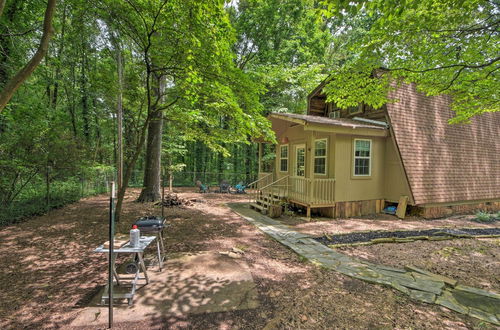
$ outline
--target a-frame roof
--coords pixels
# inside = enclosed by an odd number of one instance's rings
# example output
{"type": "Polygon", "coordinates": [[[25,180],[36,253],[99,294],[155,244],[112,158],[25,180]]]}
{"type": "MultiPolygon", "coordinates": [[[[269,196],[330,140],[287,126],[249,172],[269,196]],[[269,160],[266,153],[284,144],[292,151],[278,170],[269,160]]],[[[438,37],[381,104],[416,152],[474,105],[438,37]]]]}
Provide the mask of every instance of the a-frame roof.
{"type": "Polygon", "coordinates": [[[390,97],[400,101],[387,104],[387,110],[394,135],[416,204],[425,204],[500,199],[500,112],[483,114],[473,117],[471,123],[451,125],[447,122],[455,115],[450,109],[451,98],[445,96],[429,97],[416,91],[414,84],[405,84],[391,93],[390,97]]]}

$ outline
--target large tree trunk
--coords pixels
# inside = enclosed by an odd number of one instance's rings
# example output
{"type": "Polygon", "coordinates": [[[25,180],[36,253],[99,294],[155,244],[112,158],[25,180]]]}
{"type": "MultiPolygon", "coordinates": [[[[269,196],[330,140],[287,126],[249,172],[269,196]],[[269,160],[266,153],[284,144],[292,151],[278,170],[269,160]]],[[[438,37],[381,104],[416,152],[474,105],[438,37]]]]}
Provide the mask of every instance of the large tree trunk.
{"type": "MultiPolygon", "coordinates": [[[[15,92],[21,85],[33,72],[40,63],[46,54],[48,50],[50,39],[53,33],[52,20],[55,10],[56,4],[56,0],[48,0],[47,7],[45,12],[42,37],[38,48],[31,60],[8,81],[0,92],[0,112],[5,108],[15,92]]],[[[1,3],[2,9],[3,10],[4,3],[1,3]]]]}
{"type": "Polygon", "coordinates": [[[161,197],[161,154],[162,136],[163,124],[162,113],[160,111],[150,122],[148,126],[148,133],[146,155],[146,163],[144,175],[144,186],[138,199],[139,202],[151,202],[159,200],[161,197]]]}
{"type": "MultiPolygon", "coordinates": [[[[163,113],[155,109],[151,120],[148,126],[148,132],[145,165],[143,188],[137,202],[153,202],[161,199],[161,161],[162,143],[163,121],[163,113]]],[[[161,99],[164,92],[164,85],[165,85],[163,77],[159,77],[157,80],[158,87],[154,88],[156,98],[161,99]]]]}

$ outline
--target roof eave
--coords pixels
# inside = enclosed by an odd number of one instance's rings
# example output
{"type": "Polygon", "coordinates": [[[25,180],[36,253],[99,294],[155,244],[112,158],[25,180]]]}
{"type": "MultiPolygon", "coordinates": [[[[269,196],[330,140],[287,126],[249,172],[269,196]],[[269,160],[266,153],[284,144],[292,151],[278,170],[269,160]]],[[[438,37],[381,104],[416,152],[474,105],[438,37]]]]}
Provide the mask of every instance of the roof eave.
{"type": "Polygon", "coordinates": [[[268,117],[269,118],[274,118],[287,121],[296,123],[302,125],[306,125],[307,123],[307,121],[302,119],[290,117],[283,115],[275,113],[271,113],[268,117]]]}
{"type": "Polygon", "coordinates": [[[388,130],[381,128],[356,127],[349,127],[337,125],[325,124],[306,123],[304,126],[304,131],[309,131],[328,132],[341,134],[352,135],[361,135],[379,137],[388,137],[388,130]]]}

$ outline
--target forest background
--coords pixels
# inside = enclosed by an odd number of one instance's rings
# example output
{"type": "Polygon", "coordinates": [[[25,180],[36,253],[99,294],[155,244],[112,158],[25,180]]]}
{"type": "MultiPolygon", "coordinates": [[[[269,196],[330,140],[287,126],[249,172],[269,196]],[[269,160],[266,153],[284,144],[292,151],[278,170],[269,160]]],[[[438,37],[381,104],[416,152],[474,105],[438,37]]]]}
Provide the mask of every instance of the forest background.
{"type": "MultiPolygon", "coordinates": [[[[161,173],[173,173],[174,185],[193,186],[196,180],[215,185],[224,179],[232,184],[253,182],[257,174],[257,146],[251,139],[262,138],[272,142],[274,138],[265,116],[271,112],[305,113],[307,93],[329,76],[326,90],[330,100],[340,107],[347,107],[363,102],[378,108],[388,101],[389,75],[382,79],[372,79],[373,70],[383,67],[391,77],[416,82],[421,90],[430,95],[446,93],[454,96],[455,122],[466,121],[482,112],[499,110],[498,87],[499,4],[494,1],[382,1],[242,0],[236,1],[206,0],[0,0],[0,99],[46,41],[48,46],[41,61],[21,85],[9,94],[9,101],[0,111],[0,224],[6,224],[77,200],[82,197],[107,191],[109,182],[117,179],[117,165],[122,156],[124,165],[118,207],[127,187],[143,187],[140,201],[158,200],[161,173]],[[119,121],[123,130],[123,153],[118,146],[117,131],[119,121]],[[47,26],[47,13],[52,3],[54,12],[47,26]]],[[[264,167],[273,162],[273,153],[267,148],[264,167]]]]}

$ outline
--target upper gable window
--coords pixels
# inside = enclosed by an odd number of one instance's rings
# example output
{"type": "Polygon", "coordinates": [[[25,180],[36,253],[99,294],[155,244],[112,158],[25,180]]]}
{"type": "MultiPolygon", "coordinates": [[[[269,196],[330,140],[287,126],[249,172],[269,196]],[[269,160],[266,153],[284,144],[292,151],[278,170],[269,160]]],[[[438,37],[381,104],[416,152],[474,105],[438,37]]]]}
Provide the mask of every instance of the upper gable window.
{"type": "Polygon", "coordinates": [[[340,118],[341,114],[340,110],[336,110],[329,113],[329,118],[335,119],[336,118],[340,118]]]}
{"type": "Polygon", "coordinates": [[[363,105],[361,104],[357,106],[352,106],[347,108],[349,116],[350,115],[358,114],[363,112],[363,105]]]}
{"type": "Polygon", "coordinates": [[[371,157],[372,141],[367,139],[354,139],[354,176],[371,176],[371,157]]]}

